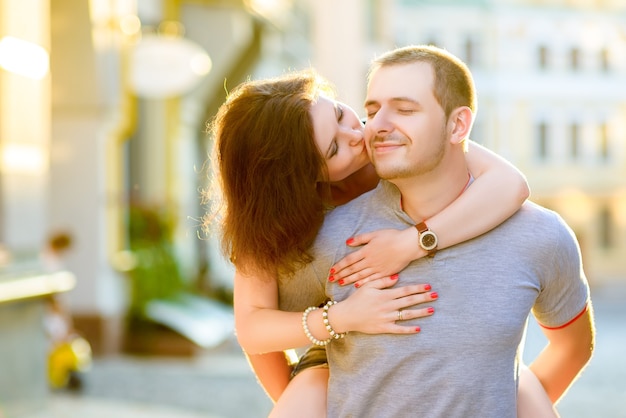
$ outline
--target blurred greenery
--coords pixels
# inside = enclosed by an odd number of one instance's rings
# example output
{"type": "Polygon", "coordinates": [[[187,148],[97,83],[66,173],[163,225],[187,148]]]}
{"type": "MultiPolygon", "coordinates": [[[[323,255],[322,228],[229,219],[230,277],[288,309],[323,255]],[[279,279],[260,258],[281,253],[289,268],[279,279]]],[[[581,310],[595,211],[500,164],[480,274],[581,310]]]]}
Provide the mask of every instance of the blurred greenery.
{"type": "Polygon", "coordinates": [[[130,305],[128,313],[131,319],[145,319],[145,305],[153,299],[169,299],[184,291],[189,290],[189,286],[182,276],[179,262],[176,257],[172,238],[175,224],[173,217],[162,208],[138,204],[130,204],[128,217],[129,245],[135,260],[134,268],[128,272],[130,283],[130,305]]]}

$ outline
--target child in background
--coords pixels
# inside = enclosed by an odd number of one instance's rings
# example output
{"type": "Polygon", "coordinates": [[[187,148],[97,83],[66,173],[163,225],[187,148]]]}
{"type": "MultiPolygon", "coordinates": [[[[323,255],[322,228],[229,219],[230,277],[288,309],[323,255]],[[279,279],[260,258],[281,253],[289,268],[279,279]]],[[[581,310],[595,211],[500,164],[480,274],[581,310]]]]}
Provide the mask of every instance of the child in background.
{"type": "MultiPolygon", "coordinates": [[[[59,294],[52,294],[47,299],[47,309],[44,319],[44,326],[50,340],[50,345],[48,357],[48,378],[50,386],[55,389],[66,388],[76,390],[82,388],[80,373],[88,369],[91,363],[91,348],[88,342],[77,333],[73,326],[71,315],[64,305],[59,294]]],[[[73,244],[70,234],[64,233],[57,233],[50,237],[41,255],[41,261],[46,272],[53,273],[64,269],[63,259],[73,244]]]]}

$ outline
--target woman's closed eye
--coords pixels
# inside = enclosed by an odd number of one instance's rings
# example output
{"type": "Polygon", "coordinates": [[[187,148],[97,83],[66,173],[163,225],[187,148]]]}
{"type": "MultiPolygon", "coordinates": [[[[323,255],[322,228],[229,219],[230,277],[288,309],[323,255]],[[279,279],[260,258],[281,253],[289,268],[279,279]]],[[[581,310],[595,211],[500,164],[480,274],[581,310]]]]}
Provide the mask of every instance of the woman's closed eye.
{"type": "MultiPolygon", "coordinates": [[[[338,142],[336,138],[333,138],[328,149],[326,158],[329,159],[336,155],[338,151],[338,142]]],[[[335,107],[335,111],[338,123],[339,122],[341,122],[344,116],[344,108],[340,104],[336,104],[335,107]]]]}
{"type": "Polygon", "coordinates": [[[336,138],[333,138],[330,145],[328,149],[326,158],[329,159],[336,155],[338,151],[338,144],[336,138]]]}
{"type": "Polygon", "coordinates": [[[344,114],[344,110],[342,106],[338,104],[336,106],[336,110],[337,118],[338,122],[341,122],[343,118],[344,114]]]}

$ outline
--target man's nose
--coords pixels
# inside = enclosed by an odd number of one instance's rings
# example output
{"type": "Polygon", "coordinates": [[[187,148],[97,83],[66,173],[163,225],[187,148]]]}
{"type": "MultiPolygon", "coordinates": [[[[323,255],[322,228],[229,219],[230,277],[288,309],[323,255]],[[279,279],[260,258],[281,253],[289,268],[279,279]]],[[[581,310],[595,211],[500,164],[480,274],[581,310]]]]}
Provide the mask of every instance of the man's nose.
{"type": "Polygon", "coordinates": [[[383,136],[391,132],[393,128],[389,120],[386,116],[386,112],[382,109],[380,109],[372,116],[367,120],[366,126],[366,130],[371,134],[377,136],[383,136]]]}

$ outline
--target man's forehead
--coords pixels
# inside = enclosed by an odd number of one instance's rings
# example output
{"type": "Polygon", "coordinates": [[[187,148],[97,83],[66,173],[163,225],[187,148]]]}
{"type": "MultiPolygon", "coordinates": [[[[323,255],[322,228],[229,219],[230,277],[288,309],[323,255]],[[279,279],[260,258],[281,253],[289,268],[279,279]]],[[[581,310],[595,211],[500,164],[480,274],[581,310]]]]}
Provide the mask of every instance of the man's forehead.
{"type": "Polygon", "coordinates": [[[432,67],[430,63],[418,61],[418,62],[395,64],[391,64],[380,67],[372,72],[370,79],[370,85],[374,82],[381,79],[391,79],[401,83],[408,79],[420,79],[424,81],[431,80],[433,77],[432,67]]]}
{"type": "Polygon", "coordinates": [[[379,68],[372,73],[367,91],[367,98],[366,102],[394,98],[412,97],[419,92],[431,91],[433,83],[433,73],[429,63],[419,62],[413,63],[388,65],[379,68]]]}

